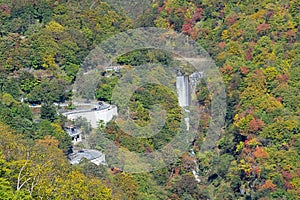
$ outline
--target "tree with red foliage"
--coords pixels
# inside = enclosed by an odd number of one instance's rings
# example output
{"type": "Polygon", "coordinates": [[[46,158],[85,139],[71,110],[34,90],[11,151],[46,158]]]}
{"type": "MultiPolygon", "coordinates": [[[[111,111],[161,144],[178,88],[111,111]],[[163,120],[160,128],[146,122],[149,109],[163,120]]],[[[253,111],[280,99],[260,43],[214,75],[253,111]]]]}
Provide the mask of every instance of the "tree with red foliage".
{"type": "Polygon", "coordinates": [[[264,127],[264,122],[262,120],[254,118],[254,120],[253,118],[250,122],[249,129],[249,131],[255,133],[253,132],[257,132],[263,125],[264,127]]]}
{"type": "Polygon", "coordinates": [[[267,31],[266,30],[270,29],[270,25],[266,23],[261,23],[263,24],[258,25],[256,29],[257,32],[261,34],[263,34],[267,31]]]}
{"type": "Polygon", "coordinates": [[[292,179],[293,177],[293,176],[290,172],[286,171],[283,171],[282,174],[283,178],[288,181],[292,179]]]}
{"type": "Polygon", "coordinates": [[[227,65],[221,68],[221,72],[224,74],[232,74],[233,72],[233,67],[229,65],[227,65]]]}
{"type": "Polygon", "coordinates": [[[233,15],[227,16],[225,20],[225,24],[228,25],[232,25],[237,21],[238,17],[239,16],[235,14],[233,15]]]}
{"type": "Polygon", "coordinates": [[[226,42],[220,42],[219,45],[220,48],[223,49],[225,48],[226,44],[226,42]]]}
{"type": "Polygon", "coordinates": [[[289,79],[289,75],[287,74],[281,74],[283,75],[279,75],[275,78],[281,83],[287,83],[287,82],[289,79]]]}
{"type": "Polygon", "coordinates": [[[240,66],[240,70],[241,74],[246,75],[248,74],[250,70],[245,66],[242,66],[241,68],[240,66]]]}
{"type": "Polygon", "coordinates": [[[245,57],[246,60],[251,60],[252,58],[252,50],[248,49],[250,50],[246,50],[245,53],[246,54],[245,57]]]}
{"type": "Polygon", "coordinates": [[[182,32],[185,34],[189,34],[192,29],[192,24],[190,23],[185,23],[187,24],[183,24],[182,27],[182,32]]]}
{"type": "Polygon", "coordinates": [[[202,8],[198,8],[196,12],[195,12],[193,16],[192,21],[194,23],[200,20],[201,18],[202,8]]]}

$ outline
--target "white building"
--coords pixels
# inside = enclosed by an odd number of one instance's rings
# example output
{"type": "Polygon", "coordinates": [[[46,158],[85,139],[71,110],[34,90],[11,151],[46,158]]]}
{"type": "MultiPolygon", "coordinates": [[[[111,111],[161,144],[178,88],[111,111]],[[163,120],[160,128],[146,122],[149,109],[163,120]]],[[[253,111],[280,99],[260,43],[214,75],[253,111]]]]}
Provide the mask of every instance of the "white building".
{"type": "Polygon", "coordinates": [[[107,165],[105,158],[105,153],[104,155],[101,151],[90,149],[83,149],[69,155],[68,157],[70,161],[71,164],[79,164],[82,160],[84,158],[88,159],[88,160],[97,165],[107,165]]]}
{"type": "Polygon", "coordinates": [[[69,127],[65,127],[65,131],[72,137],[72,140],[73,144],[76,144],[82,141],[82,131],[74,126],[67,126],[69,127]]]}
{"type": "Polygon", "coordinates": [[[113,117],[117,116],[117,107],[113,105],[104,104],[98,105],[93,104],[91,109],[74,110],[69,112],[61,113],[69,119],[71,120],[75,120],[75,119],[80,117],[85,118],[90,122],[92,127],[97,129],[99,121],[103,121],[105,124],[109,122],[109,121],[113,119],[113,117]]]}

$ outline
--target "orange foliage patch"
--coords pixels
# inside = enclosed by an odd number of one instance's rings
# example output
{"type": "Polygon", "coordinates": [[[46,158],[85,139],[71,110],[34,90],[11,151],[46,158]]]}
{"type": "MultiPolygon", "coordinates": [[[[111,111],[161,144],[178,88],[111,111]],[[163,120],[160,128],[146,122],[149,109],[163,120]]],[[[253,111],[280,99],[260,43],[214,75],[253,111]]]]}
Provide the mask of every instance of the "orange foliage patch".
{"type": "Polygon", "coordinates": [[[286,83],[289,79],[289,78],[288,74],[281,74],[283,75],[279,75],[275,78],[281,83],[286,83]]]}
{"type": "Polygon", "coordinates": [[[269,190],[274,191],[276,189],[276,185],[274,184],[273,183],[271,180],[266,180],[266,181],[262,186],[263,189],[271,189],[269,190]]]}
{"type": "Polygon", "coordinates": [[[256,29],[258,33],[262,33],[269,29],[270,29],[270,25],[266,23],[261,23],[263,24],[258,25],[256,29]]]}
{"type": "Polygon", "coordinates": [[[258,119],[252,119],[250,122],[249,126],[249,130],[252,132],[256,132],[257,131],[262,127],[264,126],[264,122],[262,120],[258,119]]]}
{"type": "Polygon", "coordinates": [[[42,145],[49,146],[54,146],[58,147],[59,143],[60,142],[53,137],[54,136],[47,135],[43,138],[45,139],[37,140],[37,143],[42,145]]]}
{"type": "Polygon", "coordinates": [[[221,72],[224,74],[232,74],[233,72],[233,67],[228,65],[226,66],[225,66],[221,68],[221,72]]]}
{"type": "Polygon", "coordinates": [[[219,45],[220,48],[223,49],[225,48],[226,44],[225,42],[220,42],[219,45]]]}
{"type": "Polygon", "coordinates": [[[244,75],[248,74],[250,70],[245,66],[241,66],[243,67],[240,67],[240,72],[244,75]]]}
{"type": "Polygon", "coordinates": [[[268,157],[268,153],[261,147],[257,147],[255,152],[252,154],[257,158],[267,158],[268,157]]]}

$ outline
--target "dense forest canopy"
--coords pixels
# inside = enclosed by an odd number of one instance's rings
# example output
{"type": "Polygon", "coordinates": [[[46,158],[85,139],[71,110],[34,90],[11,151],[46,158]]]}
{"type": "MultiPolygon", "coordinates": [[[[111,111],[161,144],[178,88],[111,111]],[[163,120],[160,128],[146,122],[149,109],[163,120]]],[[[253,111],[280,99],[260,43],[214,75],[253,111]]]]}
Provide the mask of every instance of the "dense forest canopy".
{"type": "MultiPolygon", "coordinates": [[[[135,11],[134,6],[129,6],[118,1],[82,0],[35,0],[0,0],[0,195],[0,199],[166,199],[178,200],[199,199],[288,199],[292,200],[300,198],[300,130],[300,2],[296,0],[285,1],[281,0],[242,1],[236,0],[160,0],[148,1],[149,5],[135,11]],[[103,41],[117,33],[140,27],[155,27],[173,30],[186,35],[207,50],[221,73],[226,88],[227,104],[225,125],[214,148],[205,152],[200,152],[201,147],[207,140],[207,133],[211,119],[211,94],[204,79],[200,82],[196,91],[199,108],[204,111],[199,120],[200,124],[197,136],[191,145],[191,152],[186,152],[170,165],[150,173],[126,173],[119,169],[96,165],[84,159],[79,165],[71,165],[66,157],[72,150],[71,137],[62,129],[67,119],[58,113],[56,103],[71,102],[73,97],[72,88],[82,63],[91,50],[103,41]]],[[[181,113],[175,94],[158,85],[148,85],[137,90],[131,98],[130,107],[131,111],[130,116],[139,126],[145,126],[150,122],[149,111],[151,105],[159,103],[168,110],[168,120],[163,130],[154,137],[136,139],[122,131],[113,120],[106,125],[100,124],[97,130],[91,130],[90,125],[82,118],[74,122],[88,135],[89,147],[101,150],[97,141],[100,133],[105,135],[118,146],[137,152],[151,152],[168,143],[174,136],[181,113]]],[[[112,91],[119,79],[128,68],[152,61],[162,68],[176,63],[169,53],[146,49],[128,53],[117,58],[114,64],[127,66],[117,72],[110,72],[101,77],[92,98],[110,103],[112,91]]],[[[71,103],[68,108],[73,109],[71,103]]]]}

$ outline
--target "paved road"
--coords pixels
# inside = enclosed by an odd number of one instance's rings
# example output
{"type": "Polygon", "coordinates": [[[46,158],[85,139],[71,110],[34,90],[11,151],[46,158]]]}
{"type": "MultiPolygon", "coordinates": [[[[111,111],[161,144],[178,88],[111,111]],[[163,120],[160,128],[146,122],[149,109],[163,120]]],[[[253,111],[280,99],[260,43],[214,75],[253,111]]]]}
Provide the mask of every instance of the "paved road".
{"type": "MultiPolygon", "coordinates": [[[[99,104],[98,103],[97,101],[89,103],[83,103],[73,102],[71,103],[75,106],[89,106],[91,107],[99,104]]],[[[66,107],[69,106],[69,103],[53,103],[54,106],[66,107]]],[[[32,104],[28,106],[31,108],[40,108],[41,106],[41,104],[38,104],[34,105],[32,104]]],[[[105,103],[104,103],[104,105],[109,105],[105,103]]]]}

